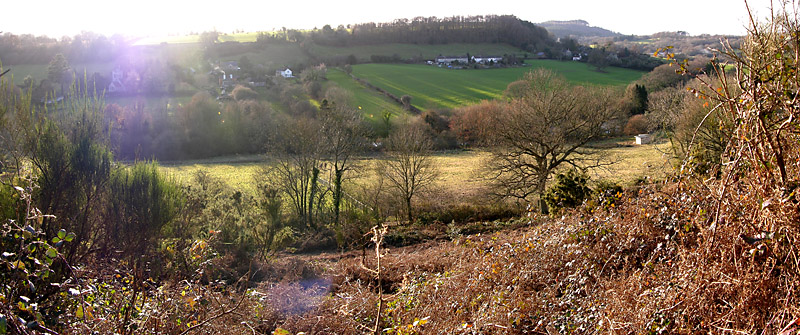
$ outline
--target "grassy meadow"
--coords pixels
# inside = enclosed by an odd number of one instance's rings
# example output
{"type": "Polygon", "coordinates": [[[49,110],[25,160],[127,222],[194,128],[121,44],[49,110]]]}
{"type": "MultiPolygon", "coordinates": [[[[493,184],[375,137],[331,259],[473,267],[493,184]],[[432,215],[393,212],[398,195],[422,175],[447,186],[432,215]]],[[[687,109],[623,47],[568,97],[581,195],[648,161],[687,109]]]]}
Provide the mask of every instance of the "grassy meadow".
{"type": "Polygon", "coordinates": [[[338,69],[330,69],[327,75],[329,88],[333,84],[351,93],[352,97],[351,104],[355,107],[360,108],[365,118],[373,122],[380,122],[385,110],[396,116],[401,115],[405,113],[400,105],[381,94],[360,84],[351,78],[345,73],[338,69]]]}
{"type": "MultiPolygon", "coordinates": [[[[23,64],[21,65],[4,65],[4,69],[11,68],[10,74],[14,84],[17,85],[21,85],[27,76],[31,76],[37,85],[42,80],[47,78],[48,74],[47,64],[23,64]]],[[[104,76],[109,77],[114,65],[110,62],[94,62],[90,63],[81,63],[71,64],[72,69],[80,76],[86,75],[87,77],[91,77],[93,73],[97,72],[104,76]]]]}
{"type": "MultiPolygon", "coordinates": [[[[647,177],[657,180],[665,178],[672,169],[669,163],[669,143],[661,143],[646,145],[633,145],[633,139],[625,137],[601,142],[605,156],[616,163],[610,166],[589,171],[590,178],[595,181],[602,179],[612,180],[625,186],[633,185],[637,180],[647,177]]],[[[210,175],[218,178],[230,187],[251,194],[255,194],[257,177],[267,160],[264,156],[254,155],[252,156],[226,157],[207,160],[162,163],[162,170],[179,182],[184,184],[190,182],[195,173],[205,169],[210,175]]],[[[450,195],[460,201],[482,195],[487,182],[483,179],[482,162],[491,157],[488,152],[479,150],[438,152],[434,154],[435,164],[438,168],[439,176],[436,188],[442,192],[450,195]]],[[[371,170],[378,158],[365,157],[357,160],[358,172],[351,176],[351,182],[360,185],[368,185],[373,179],[371,170]]]]}
{"type": "MultiPolygon", "coordinates": [[[[259,64],[267,68],[293,67],[297,64],[308,64],[310,60],[307,54],[303,52],[301,48],[295,44],[271,44],[258,49],[254,51],[223,57],[221,58],[225,60],[238,60],[245,56],[254,64],[259,64]]],[[[293,72],[298,69],[293,68],[293,72]]]]}
{"type": "Polygon", "coordinates": [[[528,60],[529,67],[471,70],[454,70],[425,65],[369,64],[353,66],[353,74],[397,96],[408,95],[412,96],[412,104],[420,109],[437,108],[454,108],[501,97],[508,84],[521,78],[533,68],[549,68],[563,75],[572,83],[581,84],[624,86],[642,76],[643,72],[618,68],[608,68],[603,72],[598,72],[584,63],[547,60],[528,60]]]}

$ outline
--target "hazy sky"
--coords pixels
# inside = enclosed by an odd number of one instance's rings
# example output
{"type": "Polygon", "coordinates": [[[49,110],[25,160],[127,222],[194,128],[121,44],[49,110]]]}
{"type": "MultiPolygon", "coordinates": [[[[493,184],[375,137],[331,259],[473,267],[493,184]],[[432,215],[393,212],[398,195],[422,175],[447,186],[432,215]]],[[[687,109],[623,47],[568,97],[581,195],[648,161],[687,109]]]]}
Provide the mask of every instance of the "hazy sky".
{"type": "MultiPolygon", "coordinates": [[[[217,29],[223,33],[235,30],[258,31],[278,29],[282,27],[303,29],[333,25],[369,22],[387,22],[399,18],[412,18],[418,16],[435,16],[509,14],[534,23],[550,20],[584,19],[592,25],[622,33],[643,35],[657,32],[682,30],[694,35],[705,33],[744,35],[747,21],[744,0],[703,1],[697,0],[652,1],[648,0],[552,0],[498,1],[476,0],[445,1],[425,0],[383,1],[369,0],[309,0],[301,1],[245,0],[208,2],[193,0],[132,0],[112,1],[86,0],[29,0],[25,1],[9,1],[0,6],[4,15],[0,23],[0,30],[20,34],[27,33],[57,37],[76,34],[82,31],[92,31],[108,35],[119,33],[130,35],[160,35],[217,29]]],[[[762,17],[768,14],[769,0],[749,0],[751,7],[762,17]]]]}

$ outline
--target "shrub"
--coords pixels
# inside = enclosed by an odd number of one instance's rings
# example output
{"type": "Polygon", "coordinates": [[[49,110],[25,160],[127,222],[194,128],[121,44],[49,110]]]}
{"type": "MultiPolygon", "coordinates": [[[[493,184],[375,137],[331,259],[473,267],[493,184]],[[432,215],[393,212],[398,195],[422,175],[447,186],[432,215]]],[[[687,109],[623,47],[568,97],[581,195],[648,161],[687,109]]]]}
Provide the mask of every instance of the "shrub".
{"type": "Polygon", "coordinates": [[[69,267],[62,252],[68,244],[74,243],[75,234],[61,229],[51,240],[42,229],[43,218],[52,216],[43,214],[34,206],[31,196],[33,182],[25,187],[14,186],[10,194],[5,192],[10,185],[1,185],[4,206],[7,202],[17,213],[26,213],[20,221],[3,216],[0,225],[0,269],[0,320],[0,334],[28,334],[41,332],[54,333],[50,329],[62,321],[64,311],[73,298],[66,294],[67,280],[73,279],[65,276],[69,267]]]}
{"type": "Polygon", "coordinates": [[[233,89],[232,94],[235,100],[239,101],[246,100],[254,100],[258,98],[258,93],[250,88],[240,85],[238,85],[233,89]]]}
{"type": "Polygon", "coordinates": [[[164,177],[159,171],[157,163],[143,163],[139,162],[129,168],[121,168],[113,173],[109,182],[109,201],[108,216],[114,218],[106,229],[107,243],[111,244],[110,248],[122,251],[124,257],[136,258],[147,254],[158,245],[161,229],[175,217],[182,203],[181,195],[178,186],[164,177]]]}
{"type": "Polygon", "coordinates": [[[545,203],[550,209],[573,208],[581,204],[591,194],[591,190],[587,184],[589,179],[586,175],[575,170],[570,170],[565,173],[560,173],[556,176],[556,180],[554,184],[548,188],[543,197],[545,203]]]}
{"type": "Polygon", "coordinates": [[[628,121],[623,130],[626,135],[635,135],[640,134],[647,133],[648,129],[648,123],[646,117],[642,114],[637,114],[630,117],[628,121]]]}
{"type": "Polygon", "coordinates": [[[622,196],[623,188],[618,184],[610,181],[604,180],[600,180],[597,184],[594,190],[596,197],[597,201],[597,205],[605,209],[612,207],[620,200],[622,196]]]}
{"type": "Polygon", "coordinates": [[[503,106],[499,103],[494,101],[490,102],[484,101],[479,104],[456,109],[450,119],[450,128],[462,146],[481,145],[487,143],[493,125],[492,116],[502,112],[503,106]]]}

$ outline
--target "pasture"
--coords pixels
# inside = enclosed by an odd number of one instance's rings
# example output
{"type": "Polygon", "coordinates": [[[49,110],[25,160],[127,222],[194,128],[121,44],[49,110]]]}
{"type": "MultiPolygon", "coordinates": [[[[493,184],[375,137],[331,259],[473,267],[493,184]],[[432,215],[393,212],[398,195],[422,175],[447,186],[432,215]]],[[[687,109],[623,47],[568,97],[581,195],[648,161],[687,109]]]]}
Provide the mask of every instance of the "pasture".
{"type": "Polygon", "coordinates": [[[337,69],[332,69],[328,71],[327,77],[330,82],[326,85],[330,87],[332,83],[352,94],[350,105],[361,110],[365,118],[373,122],[379,122],[383,116],[384,112],[387,111],[396,116],[401,115],[405,113],[400,105],[374,90],[365,87],[351,78],[341,70],[337,69]]]}
{"type": "MultiPolygon", "coordinates": [[[[615,163],[609,167],[588,171],[592,181],[603,179],[610,180],[628,187],[643,178],[664,179],[672,170],[669,160],[669,143],[662,143],[647,145],[633,145],[633,139],[625,137],[601,142],[602,147],[609,147],[602,154],[615,163]]],[[[256,192],[258,175],[268,161],[266,157],[259,155],[227,157],[204,160],[162,163],[161,169],[180,183],[189,183],[198,171],[204,170],[230,187],[252,195],[256,192]]],[[[487,173],[481,169],[483,161],[492,157],[488,152],[480,150],[437,152],[433,156],[439,171],[439,177],[436,187],[441,193],[450,195],[454,201],[464,201],[485,195],[486,181],[482,178],[487,173]]],[[[351,184],[368,185],[374,178],[372,168],[380,157],[363,157],[357,160],[358,169],[348,177],[351,184]]]]}
{"type": "MultiPolygon", "coordinates": [[[[14,85],[21,85],[27,76],[31,76],[34,80],[36,85],[38,85],[40,81],[47,78],[48,74],[48,64],[22,64],[20,65],[3,65],[4,69],[12,68],[9,74],[13,81],[14,85]]],[[[113,63],[109,62],[94,62],[90,63],[81,63],[71,64],[71,68],[81,77],[85,74],[87,77],[91,77],[93,73],[97,72],[106,77],[109,77],[111,72],[113,69],[113,63]]]]}
{"type": "Polygon", "coordinates": [[[603,72],[598,72],[584,63],[547,60],[527,60],[530,66],[513,68],[455,70],[426,65],[367,64],[353,66],[353,74],[397,96],[410,95],[414,106],[422,109],[437,108],[454,108],[476,103],[480,101],[500,98],[509,83],[521,78],[533,68],[549,68],[565,76],[567,80],[575,84],[607,85],[623,87],[640,78],[643,72],[618,68],[608,68],[603,72]]]}

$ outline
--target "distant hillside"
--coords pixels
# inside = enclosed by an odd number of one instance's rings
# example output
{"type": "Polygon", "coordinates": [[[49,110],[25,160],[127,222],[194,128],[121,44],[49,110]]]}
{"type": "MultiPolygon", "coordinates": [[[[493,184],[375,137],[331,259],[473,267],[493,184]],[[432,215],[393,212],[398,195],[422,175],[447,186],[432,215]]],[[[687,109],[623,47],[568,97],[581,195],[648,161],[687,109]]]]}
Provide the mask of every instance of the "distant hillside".
{"type": "Polygon", "coordinates": [[[568,21],[549,21],[536,24],[539,26],[543,27],[556,37],[563,37],[567,36],[578,37],[612,37],[619,36],[620,34],[603,28],[590,26],[588,22],[583,20],[572,20],[568,21]]]}
{"type": "Polygon", "coordinates": [[[347,46],[370,45],[393,43],[410,44],[486,43],[504,43],[530,52],[554,49],[557,54],[560,46],[550,37],[545,29],[511,15],[489,16],[455,16],[447,18],[425,17],[417,17],[411,20],[405,19],[399,19],[386,23],[377,23],[371,22],[352,25],[349,30],[341,26],[335,30],[327,24],[321,30],[307,31],[306,36],[286,33],[289,40],[305,39],[309,38],[318,45],[343,47],[347,46]]]}

